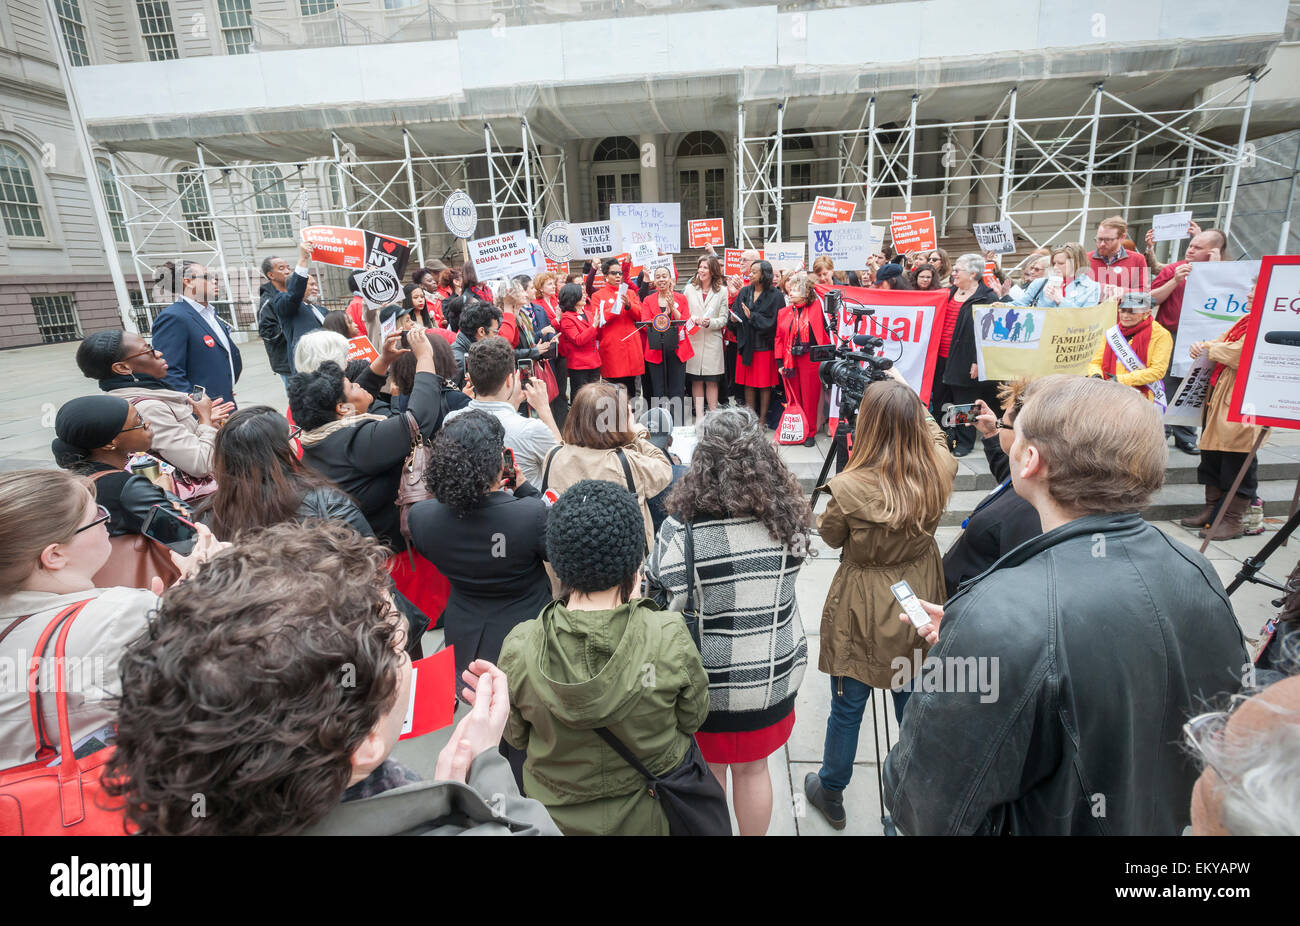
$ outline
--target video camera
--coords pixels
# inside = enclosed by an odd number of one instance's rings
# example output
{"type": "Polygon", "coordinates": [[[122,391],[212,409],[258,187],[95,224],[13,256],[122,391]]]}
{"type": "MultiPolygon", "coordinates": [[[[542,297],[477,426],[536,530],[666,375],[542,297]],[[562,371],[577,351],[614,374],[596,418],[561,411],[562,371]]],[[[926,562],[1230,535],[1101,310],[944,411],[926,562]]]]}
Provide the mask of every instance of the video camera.
{"type": "MultiPolygon", "coordinates": [[[[844,397],[840,404],[843,419],[851,422],[867,388],[871,383],[887,378],[886,371],[893,366],[893,361],[870,353],[831,345],[820,345],[808,348],[809,359],[820,364],[819,376],[824,386],[839,386],[844,397]]],[[[827,315],[838,319],[844,296],[839,290],[831,289],[823,297],[827,315]]],[[[852,335],[853,346],[875,350],[883,347],[884,339],[868,335],[852,335]]],[[[875,308],[852,304],[849,311],[852,316],[861,317],[875,315],[875,308]]]]}

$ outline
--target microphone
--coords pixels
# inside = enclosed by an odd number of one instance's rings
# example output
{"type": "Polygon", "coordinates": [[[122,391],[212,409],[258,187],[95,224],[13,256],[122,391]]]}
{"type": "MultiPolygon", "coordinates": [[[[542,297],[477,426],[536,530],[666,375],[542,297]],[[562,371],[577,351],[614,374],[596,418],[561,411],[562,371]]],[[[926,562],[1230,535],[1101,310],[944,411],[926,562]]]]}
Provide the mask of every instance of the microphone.
{"type": "Polygon", "coordinates": [[[1294,347],[1300,347],[1300,331],[1276,331],[1265,334],[1264,340],[1266,343],[1294,347]]]}
{"type": "Polygon", "coordinates": [[[884,344],[883,338],[862,334],[856,334],[852,336],[852,341],[855,346],[862,347],[881,348],[884,344]]]}

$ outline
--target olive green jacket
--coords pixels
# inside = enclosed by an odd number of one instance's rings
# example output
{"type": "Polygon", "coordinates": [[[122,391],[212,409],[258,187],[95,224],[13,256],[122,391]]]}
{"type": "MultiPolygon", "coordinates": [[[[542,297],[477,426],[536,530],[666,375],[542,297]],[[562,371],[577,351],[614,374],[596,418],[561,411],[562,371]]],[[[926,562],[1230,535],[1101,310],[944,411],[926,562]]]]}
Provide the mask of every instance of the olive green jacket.
{"type": "Polygon", "coordinates": [[[569,611],[561,600],[553,602],[535,619],[515,626],[503,644],[499,663],[509,680],[511,711],[504,738],[527,753],[523,774],[525,793],[543,804],[565,835],[668,835],[668,822],[642,777],[599,738],[593,729],[606,726],[657,776],[678,766],[708,712],[708,680],[699,654],[679,613],[655,610],[649,599],[635,599],[611,611],[569,611]]]}

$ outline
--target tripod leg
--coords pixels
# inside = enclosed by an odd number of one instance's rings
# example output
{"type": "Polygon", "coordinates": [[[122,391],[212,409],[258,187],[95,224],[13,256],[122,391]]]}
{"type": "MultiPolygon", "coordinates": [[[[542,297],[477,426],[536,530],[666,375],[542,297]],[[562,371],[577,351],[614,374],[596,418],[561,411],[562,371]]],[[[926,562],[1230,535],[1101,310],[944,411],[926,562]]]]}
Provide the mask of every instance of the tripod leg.
{"type": "Polygon", "coordinates": [[[1287,542],[1290,536],[1300,524],[1300,511],[1296,511],[1291,515],[1286,523],[1275,536],[1268,541],[1254,557],[1246,557],[1241,568],[1232,582],[1225,591],[1229,596],[1247,581],[1256,582],[1255,576],[1262,568],[1270,555],[1287,542]]]}

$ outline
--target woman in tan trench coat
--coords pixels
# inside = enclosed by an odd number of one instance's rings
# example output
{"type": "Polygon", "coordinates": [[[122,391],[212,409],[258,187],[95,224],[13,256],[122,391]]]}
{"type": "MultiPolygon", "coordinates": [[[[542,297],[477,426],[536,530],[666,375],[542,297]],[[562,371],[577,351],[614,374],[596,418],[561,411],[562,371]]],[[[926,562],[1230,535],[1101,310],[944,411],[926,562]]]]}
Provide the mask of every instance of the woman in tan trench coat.
{"type": "MultiPolygon", "coordinates": [[[[1203,413],[1203,432],[1199,441],[1200,456],[1196,480],[1206,488],[1206,508],[1180,521],[1184,526],[1204,528],[1198,534],[1205,537],[1213,520],[1261,431],[1258,426],[1227,420],[1228,409],[1242,352],[1249,314],[1213,341],[1193,343],[1189,354],[1195,359],[1206,353],[1214,364],[1211,374],[1211,391],[1203,413]]],[[[1243,535],[1243,518],[1255,496],[1258,484],[1258,458],[1254,457],[1234,496],[1226,500],[1227,510],[1211,540],[1232,539],[1243,535]]],[[[1255,288],[1253,284],[1245,302],[1248,306],[1253,304],[1255,288]]]]}
{"type": "Polygon", "coordinates": [[[841,561],[828,592],[821,623],[819,668],[831,676],[832,698],[821,770],[805,777],[805,794],[837,830],[846,824],[841,795],[852,773],[860,724],[872,688],[891,689],[900,720],[908,692],[898,690],[909,682],[929,647],[913,626],[898,620],[900,608],[889,587],[904,579],[919,598],[936,602],[946,597],[942,558],[933,535],[952,491],[958,463],[947,450],[946,437],[914,392],[891,369],[892,379],[869,385],[859,408],[852,452],[844,470],[828,482],[830,501],[818,524],[822,540],[831,548],[842,548],[841,561]]]}

